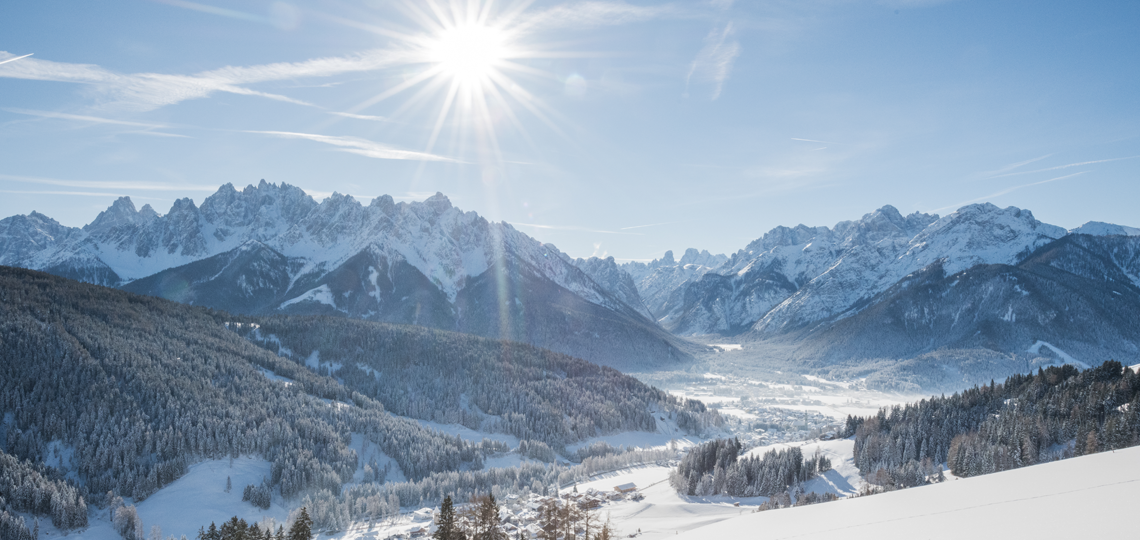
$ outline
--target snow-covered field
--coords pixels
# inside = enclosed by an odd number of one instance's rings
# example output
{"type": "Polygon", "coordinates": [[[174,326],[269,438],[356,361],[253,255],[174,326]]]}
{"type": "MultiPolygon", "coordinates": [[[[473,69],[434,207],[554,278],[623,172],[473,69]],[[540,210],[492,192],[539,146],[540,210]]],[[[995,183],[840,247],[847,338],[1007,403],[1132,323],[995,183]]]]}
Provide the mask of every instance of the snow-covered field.
{"type": "MultiPolygon", "coordinates": [[[[195,539],[200,528],[213,522],[219,525],[236,515],[250,523],[263,522],[268,518],[284,524],[290,511],[275,502],[265,511],[241,500],[244,487],[251,484],[261,484],[262,478],[270,476],[270,463],[262,459],[243,457],[233,460],[232,468],[228,459],[204,461],[191,466],[188,473],[137,505],[137,509],[148,537],[154,525],[161,527],[162,538],[173,536],[177,539],[184,535],[189,539],[195,539]],[[225,491],[227,477],[231,479],[232,488],[230,492],[225,491]]],[[[121,540],[120,535],[113,530],[104,510],[95,510],[87,530],[69,533],[66,537],[96,540],[121,540]]],[[[54,529],[48,535],[41,534],[41,538],[60,536],[54,529]]]]}
{"type": "MultiPolygon", "coordinates": [[[[1137,535],[1133,517],[1140,487],[1140,446],[988,475],[872,496],[803,507],[777,510],[745,515],[690,529],[684,536],[673,536],[678,540],[703,540],[713,538],[755,538],[774,539],[797,538],[857,540],[999,538],[1133,538],[1137,535]]],[[[710,509],[692,516],[696,520],[719,515],[718,510],[710,509]]]]}
{"type": "MultiPolygon", "coordinates": [[[[897,538],[1050,538],[1129,537],[1132,531],[1130,516],[1140,484],[1140,446],[974,478],[948,480],[941,484],[803,507],[753,513],[767,498],[695,497],[680,496],[668,485],[669,467],[648,465],[602,475],[567,489],[611,491],[617,485],[634,482],[644,499],[607,502],[598,512],[603,519],[608,516],[622,537],[635,534],[644,539],[769,538],[840,538],[847,540],[897,538]],[[1102,516],[1090,519],[1077,519],[1073,516],[1102,516]]],[[[268,474],[269,464],[259,459],[237,458],[231,467],[226,459],[194,464],[188,474],[137,506],[147,532],[157,523],[164,536],[194,538],[199,527],[214,522],[219,523],[236,514],[251,523],[270,518],[283,523],[289,512],[275,503],[265,512],[241,501],[241,489],[268,474]],[[226,476],[230,477],[234,488],[229,494],[224,491],[226,476]]],[[[852,439],[771,445],[750,450],[751,455],[798,444],[807,456],[819,451],[833,460],[833,470],[803,486],[807,492],[832,493],[844,497],[857,492],[863,483],[851,460],[852,439]]],[[[317,535],[322,540],[377,540],[431,524],[409,515],[370,527],[363,524],[338,533],[317,535]]],[[[114,540],[118,538],[104,517],[96,514],[89,529],[68,535],[72,538],[114,540]]],[[[59,533],[48,525],[40,538],[59,537],[59,533]]]]}

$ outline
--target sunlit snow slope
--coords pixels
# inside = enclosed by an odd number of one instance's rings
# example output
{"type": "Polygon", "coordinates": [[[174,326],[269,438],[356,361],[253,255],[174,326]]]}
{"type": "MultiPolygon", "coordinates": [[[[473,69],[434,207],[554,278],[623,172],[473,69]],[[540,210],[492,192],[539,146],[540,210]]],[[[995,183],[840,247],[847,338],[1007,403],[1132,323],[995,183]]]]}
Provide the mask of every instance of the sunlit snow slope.
{"type": "Polygon", "coordinates": [[[689,531],[683,536],[673,536],[679,540],[693,540],[715,538],[756,538],[773,539],[800,538],[849,540],[1000,538],[1127,538],[1135,536],[1134,511],[1140,486],[1140,446],[973,478],[950,481],[940,484],[867,497],[810,506],[743,515],[689,531]]]}

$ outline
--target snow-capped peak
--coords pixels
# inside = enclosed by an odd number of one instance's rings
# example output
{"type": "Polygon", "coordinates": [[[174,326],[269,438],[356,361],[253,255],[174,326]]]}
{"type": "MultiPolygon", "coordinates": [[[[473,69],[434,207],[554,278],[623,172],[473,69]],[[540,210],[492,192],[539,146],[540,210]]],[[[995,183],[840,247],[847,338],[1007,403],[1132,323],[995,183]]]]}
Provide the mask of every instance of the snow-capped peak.
{"type": "Polygon", "coordinates": [[[1140,236],[1140,228],[1131,227],[1101,222],[1095,221],[1090,221],[1079,227],[1070,230],[1069,234],[1084,234],[1096,236],[1111,236],[1115,235],[1130,236],[1140,236]]]}

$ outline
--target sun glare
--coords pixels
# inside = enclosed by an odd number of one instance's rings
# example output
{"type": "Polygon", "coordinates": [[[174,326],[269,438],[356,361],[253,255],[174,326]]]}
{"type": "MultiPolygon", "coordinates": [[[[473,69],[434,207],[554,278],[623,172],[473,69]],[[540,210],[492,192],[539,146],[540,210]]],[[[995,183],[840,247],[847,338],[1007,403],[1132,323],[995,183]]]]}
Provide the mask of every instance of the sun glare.
{"type": "Polygon", "coordinates": [[[498,29],[482,25],[473,24],[444,29],[428,49],[428,56],[430,61],[437,64],[442,73],[464,83],[474,83],[486,80],[502,63],[509,55],[505,33],[498,29]]]}
{"type": "Polygon", "coordinates": [[[551,118],[559,115],[524,87],[526,82],[548,83],[559,78],[530,64],[535,60],[572,57],[575,53],[549,50],[549,45],[537,44],[533,19],[524,11],[532,0],[515,0],[510,6],[490,0],[406,0],[398,3],[416,28],[393,30],[377,29],[380,33],[401,42],[407,52],[405,63],[415,67],[406,71],[402,80],[350,109],[349,113],[357,113],[396,95],[411,93],[408,99],[387,116],[397,117],[438,106],[424,149],[430,154],[441,138],[461,154],[474,150],[478,155],[474,158],[482,163],[502,162],[498,130],[509,127],[529,140],[517,113],[524,111],[557,132],[562,132],[551,118]]]}

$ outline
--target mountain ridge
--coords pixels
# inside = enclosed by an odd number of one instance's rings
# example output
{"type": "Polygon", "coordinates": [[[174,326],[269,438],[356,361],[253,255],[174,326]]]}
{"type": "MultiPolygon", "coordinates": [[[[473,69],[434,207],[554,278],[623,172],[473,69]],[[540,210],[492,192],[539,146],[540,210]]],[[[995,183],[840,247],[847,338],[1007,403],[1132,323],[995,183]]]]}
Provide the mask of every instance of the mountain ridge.
{"type": "Polygon", "coordinates": [[[410,322],[527,342],[611,366],[648,367],[688,360],[700,348],[668,334],[653,321],[634,288],[614,265],[594,264],[585,271],[551,244],[542,244],[504,222],[492,223],[473,212],[463,212],[440,192],[422,202],[396,203],[391,196],[379,196],[365,206],[350,196],[335,193],[319,203],[295,186],[262,182],[239,191],[227,183],[197,206],[190,198],[176,200],[167,214],[160,215],[148,205],[137,211],[129,198],[122,197],[83,228],[67,228],[39,213],[0,220],[0,264],[37,269],[98,284],[123,287],[134,292],[220,307],[239,313],[322,313],[393,322],[410,322]],[[594,334],[620,340],[610,353],[593,340],[594,334]],[[471,283],[482,283],[482,294],[466,291],[471,283]],[[574,328],[565,337],[557,334],[558,327],[574,328]],[[561,301],[547,305],[540,299],[557,296],[561,301]],[[541,331],[532,328],[539,321],[550,328],[541,331]]]}

